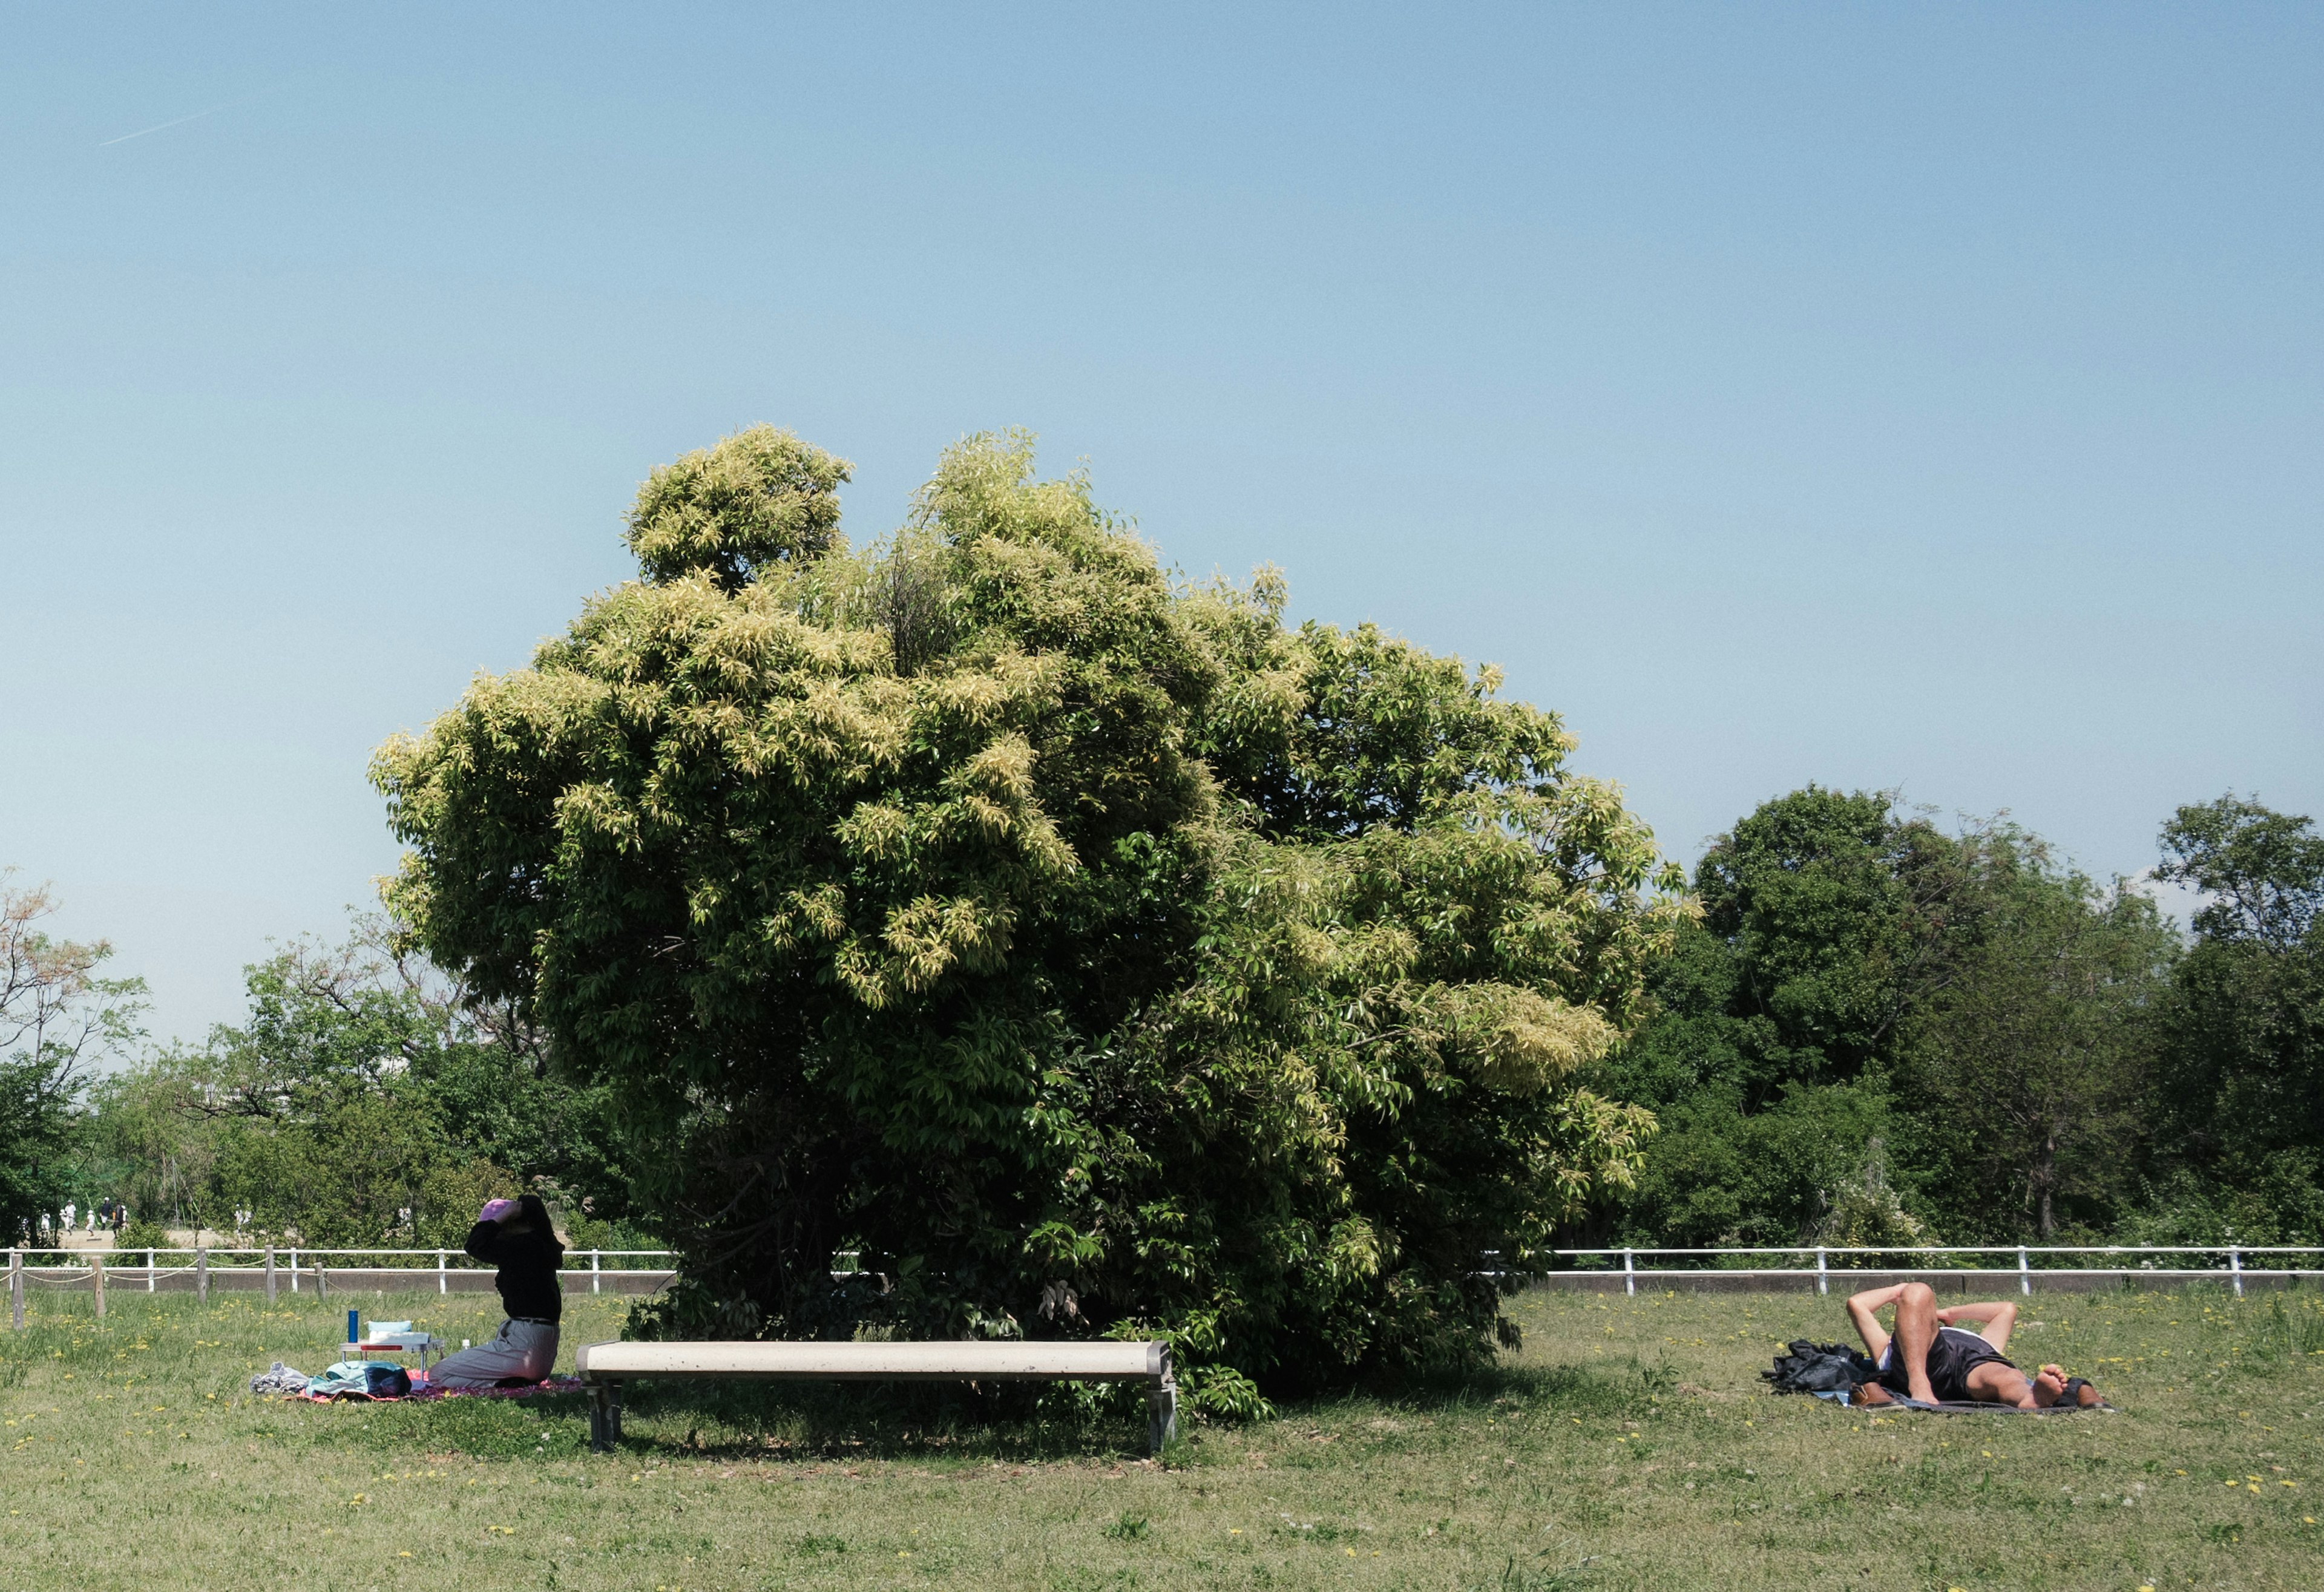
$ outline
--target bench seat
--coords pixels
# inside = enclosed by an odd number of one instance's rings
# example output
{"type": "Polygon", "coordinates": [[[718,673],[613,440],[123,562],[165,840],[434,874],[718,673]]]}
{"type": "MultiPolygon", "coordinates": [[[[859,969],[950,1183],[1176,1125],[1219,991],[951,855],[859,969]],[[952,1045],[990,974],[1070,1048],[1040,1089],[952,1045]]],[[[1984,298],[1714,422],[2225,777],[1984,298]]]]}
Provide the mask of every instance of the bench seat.
{"type": "Polygon", "coordinates": [[[1148,1388],[1149,1443],[1157,1453],[1176,1434],[1176,1387],[1167,1345],[1159,1341],[928,1341],[907,1342],[712,1341],[611,1342],[586,1344],[576,1351],[576,1373],[590,1393],[592,1448],[608,1449],[621,1438],[620,1386],[631,1379],[1111,1381],[1144,1383],[1148,1388]]]}

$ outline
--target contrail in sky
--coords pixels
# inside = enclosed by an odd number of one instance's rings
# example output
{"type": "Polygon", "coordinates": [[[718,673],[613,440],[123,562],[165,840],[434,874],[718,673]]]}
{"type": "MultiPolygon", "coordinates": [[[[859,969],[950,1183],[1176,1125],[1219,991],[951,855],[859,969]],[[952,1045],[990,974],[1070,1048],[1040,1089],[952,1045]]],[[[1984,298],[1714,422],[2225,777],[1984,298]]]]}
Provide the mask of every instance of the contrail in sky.
{"type": "Polygon", "coordinates": [[[227,101],[196,113],[100,143],[97,147],[101,149],[199,119],[242,103],[242,99],[227,101]]]}

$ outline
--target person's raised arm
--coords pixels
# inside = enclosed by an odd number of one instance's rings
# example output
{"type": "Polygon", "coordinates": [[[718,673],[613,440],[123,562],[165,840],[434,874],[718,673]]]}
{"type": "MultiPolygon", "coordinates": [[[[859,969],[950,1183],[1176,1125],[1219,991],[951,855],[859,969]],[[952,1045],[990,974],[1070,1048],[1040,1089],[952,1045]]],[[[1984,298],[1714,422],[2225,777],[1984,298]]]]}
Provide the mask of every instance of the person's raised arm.
{"type": "Polygon", "coordinates": [[[1871,1357],[1877,1360],[1888,1346],[1889,1334],[1879,1323],[1877,1311],[1893,1303],[1904,1293],[1904,1284],[1863,1291],[1847,1300],[1848,1311],[1871,1357]]]}
{"type": "Polygon", "coordinates": [[[1981,1323],[1978,1332],[1998,1352],[2005,1352],[2017,1317],[2018,1306],[2013,1302],[1995,1301],[1957,1305],[1937,1311],[1937,1320],[1942,1325],[1953,1325],[1961,1321],[1974,1321],[1981,1323]]]}
{"type": "Polygon", "coordinates": [[[519,1209],[517,1201],[496,1199],[485,1203],[463,1245],[464,1251],[475,1258],[491,1264],[498,1264],[496,1252],[503,1234],[502,1224],[519,1209]]]}

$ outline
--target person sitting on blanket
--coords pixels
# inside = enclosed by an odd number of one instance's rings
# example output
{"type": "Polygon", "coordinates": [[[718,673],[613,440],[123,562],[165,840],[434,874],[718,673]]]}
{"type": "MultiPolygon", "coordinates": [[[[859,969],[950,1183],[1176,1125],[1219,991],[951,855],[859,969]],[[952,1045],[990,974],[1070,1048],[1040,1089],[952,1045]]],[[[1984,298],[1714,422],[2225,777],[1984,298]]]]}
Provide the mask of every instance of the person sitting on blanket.
{"type": "Polygon", "coordinates": [[[2066,1396],[2083,1408],[2099,1403],[2101,1396],[2085,1380],[2069,1377],[2059,1365],[2044,1365],[2030,1378],[2003,1356],[2017,1316],[2017,1305],[2006,1302],[1982,1302],[1937,1309],[1933,1292],[1926,1284],[1910,1283],[1858,1293],[1847,1302],[1848,1311],[1881,1374],[1853,1390],[1857,1402],[1877,1405],[1902,1396],[1930,1403],[1997,1403],[2025,1409],[2051,1407],[2066,1396]],[[1882,1330],[1877,1311],[1893,1303],[1895,1309],[1894,1334],[1882,1330]],[[1953,1324],[1965,1320],[1980,1322],[1979,1331],[1970,1332],[1953,1324]]]}
{"type": "Polygon", "coordinates": [[[549,1376],[558,1348],[561,1297],[558,1272],[565,1248],[554,1232],[546,1207],[537,1195],[528,1193],[517,1200],[495,1199],[485,1205],[462,1247],[468,1255],[496,1266],[494,1283],[507,1316],[494,1339],[443,1358],[427,1376],[430,1385],[440,1387],[486,1387],[539,1382],[549,1376]]]}

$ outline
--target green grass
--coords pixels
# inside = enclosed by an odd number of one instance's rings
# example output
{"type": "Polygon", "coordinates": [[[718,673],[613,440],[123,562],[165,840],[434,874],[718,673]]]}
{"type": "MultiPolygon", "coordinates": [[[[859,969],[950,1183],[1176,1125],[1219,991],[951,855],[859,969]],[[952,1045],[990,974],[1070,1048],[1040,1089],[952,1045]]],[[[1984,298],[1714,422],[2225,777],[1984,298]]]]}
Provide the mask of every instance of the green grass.
{"type": "MultiPolygon", "coordinates": [[[[1763,1394],[1755,1376],[1781,1339],[1843,1335],[1838,1299],[1766,1295],[1610,1298],[1538,1293],[1516,1302],[1527,1345],[1493,1374],[1314,1403],[1251,1430],[1199,1430],[1160,1466],[1144,1459],[1139,1403],[1129,1393],[998,1396],[855,1387],[703,1390],[633,1398],[622,1454],[590,1456],[577,1400],[329,1407],[250,1399],[244,1380],[277,1357],[311,1372],[332,1357],[346,1301],[115,1297],[101,1324],[85,1300],[35,1294],[30,1330],[0,1339],[0,1587],[90,1588],[462,1588],[1034,1587],[1798,1588],[2324,1587],[2324,1317],[2314,1292],[2242,1301],[2196,1292],[2037,1296],[2018,1357],[2059,1360],[2098,1381],[2122,1413],[2050,1418],[1877,1416],[1763,1394]]],[[[493,1330],[490,1299],[356,1298],[367,1316],[414,1316],[455,1340],[493,1330]]],[[[613,1332],[619,1302],[571,1298],[567,1344],[613,1332]]]]}

